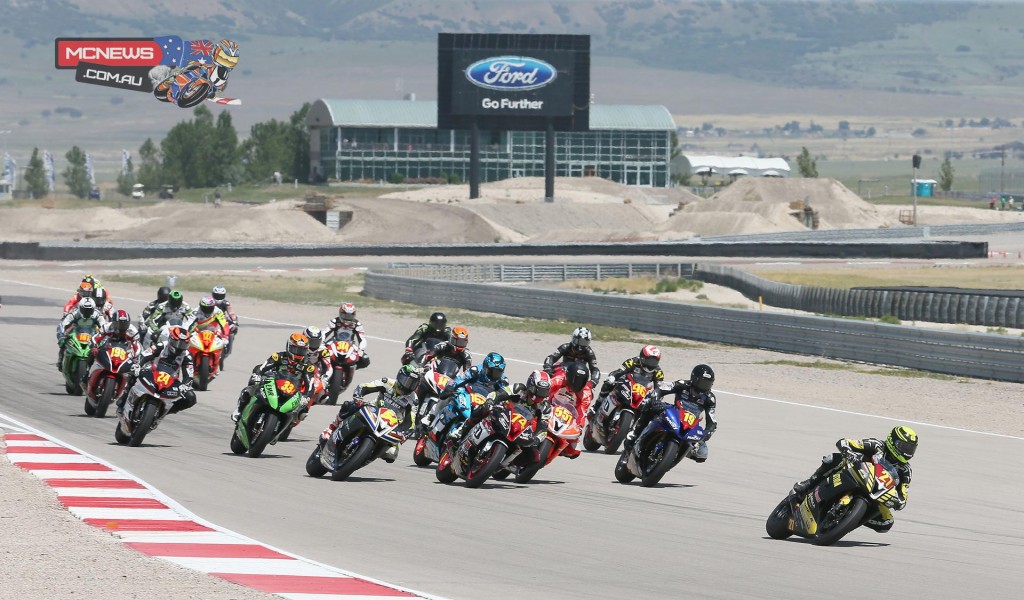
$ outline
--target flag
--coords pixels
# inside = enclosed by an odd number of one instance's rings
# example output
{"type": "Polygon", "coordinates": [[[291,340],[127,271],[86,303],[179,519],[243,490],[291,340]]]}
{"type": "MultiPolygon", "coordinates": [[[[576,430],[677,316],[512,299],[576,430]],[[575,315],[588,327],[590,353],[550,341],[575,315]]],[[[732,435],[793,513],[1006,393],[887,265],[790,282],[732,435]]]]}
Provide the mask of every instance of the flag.
{"type": "Polygon", "coordinates": [[[187,61],[183,62],[183,54],[185,54],[184,44],[179,36],[164,36],[152,38],[160,47],[162,54],[160,65],[170,66],[172,69],[187,63],[187,61]]]}
{"type": "Polygon", "coordinates": [[[187,46],[182,58],[182,63],[187,64],[191,62],[195,62],[205,65],[212,63],[212,57],[215,46],[213,42],[209,40],[192,40],[187,43],[187,46]]]}
{"type": "Polygon", "coordinates": [[[85,154],[85,169],[91,185],[95,187],[95,179],[91,157],[87,151],[85,154]]]}
{"type": "Polygon", "coordinates": [[[52,155],[48,150],[44,150],[44,167],[48,184],[49,191],[53,192],[55,188],[55,169],[52,155]]]}

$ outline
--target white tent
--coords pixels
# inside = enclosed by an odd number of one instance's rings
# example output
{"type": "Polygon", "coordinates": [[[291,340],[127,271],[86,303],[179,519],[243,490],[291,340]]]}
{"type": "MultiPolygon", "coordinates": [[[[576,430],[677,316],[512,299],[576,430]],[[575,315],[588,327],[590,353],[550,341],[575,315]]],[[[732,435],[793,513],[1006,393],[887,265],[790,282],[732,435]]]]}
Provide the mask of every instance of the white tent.
{"type": "Polygon", "coordinates": [[[730,157],[706,155],[685,155],[694,173],[701,174],[706,172],[717,173],[721,172],[731,174],[735,170],[744,170],[746,174],[759,176],[765,174],[767,170],[774,171],[774,176],[783,176],[788,174],[791,170],[787,162],[781,158],[730,157]]]}
{"type": "Polygon", "coordinates": [[[729,171],[728,174],[736,176],[741,175],[749,175],[749,172],[747,170],[740,168],[736,168],[729,171]]]}

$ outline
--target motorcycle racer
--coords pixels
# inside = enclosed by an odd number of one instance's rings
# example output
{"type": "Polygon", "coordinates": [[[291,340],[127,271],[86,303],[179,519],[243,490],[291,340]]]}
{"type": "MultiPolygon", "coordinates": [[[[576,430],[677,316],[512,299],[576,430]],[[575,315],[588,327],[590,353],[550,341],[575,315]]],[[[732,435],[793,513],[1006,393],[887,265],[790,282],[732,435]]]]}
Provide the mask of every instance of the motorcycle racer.
{"type": "MultiPolygon", "coordinates": [[[[537,423],[535,440],[531,448],[533,455],[529,457],[529,462],[537,462],[540,458],[537,447],[546,435],[552,411],[550,399],[552,389],[550,375],[542,370],[535,370],[529,375],[525,384],[517,383],[510,387],[500,388],[482,404],[474,408],[470,416],[466,421],[452,429],[449,435],[449,450],[458,445],[477,423],[491,414],[496,408],[509,402],[522,404],[530,408],[537,423]]],[[[580,455],[579,450],[573,455],[567,455],[571,459],[580,455]]]]}
{"type": "Polygon", "coordinates": [[[177,290],[172,290],[167,301],[158,305],[150,315],[146,323],[147,330],[152,339],[159,335],[161,328],[173,318],[180,319],[181,323],[184,324],[194,317],[194,311],[188,304],[184,302],[182,293],[177,290]]]}
{"type": "Polygon", "coordinates": [[[413,360],[415,348],[429,339],[435,339],[441,341],[450,341],[451,337],[451,332],[447,325],[447,320],[446,315],[442,312],[434,312],[430,316],[428,321],[420,325],[407,340],[405,351],[402,358],[402,363],[407,364],[413,360]]]}
{"type": "Polygon", "coordinates": [[[654,387],[657,388],[664,379],[664,374],[660,367],[661,350],[653,345],[644,345],[638,356],[630,358],[623,362],[620,368],[610,371],[600,391],[599,401],[603,401],[614,387],[614,385],[618,378],[630,373],[640,373],[648,375],[652,378],[654,387]]]}
{"type": "Polygon", "coordinates": [[[358,345],[360,358],[356,366],[357,369],[366,368],[371,363],[366,351],[367,341],[365,332],[361,323],[356,317],[356,306],[352,303],[346,302],[339,305],[339,314],[329,322],[326,338],[326,342],[333,342],[341,331],[346,330],[351,332],[353,342],[358,345]]]}
{"type": "Polygon", "coordinates": [[[95,335],[103,331],[106,325],[106,319],[97,309],[96,301],[89,296],[80,300],[75,308],[63,317],[57,329],[57,341],[59,348],[57,364],[57,369],[62,371],[65,348],[65,338],[72,329],[82,328],[90,330],[95,335]]]}
{"type": "Polygon", "coordinates": [[[217,284],[212,288],[211,294],[217,306],[225,315],[228,321],[230,328],[230,332],[227,345],[222,358],[223,365],[223,359],[230,355],[233,345],[234,340],[238,330],[238,317],[231,307],[231,303],[227,298],[227,292],[225,286],[217,284]]]}
{"type": "Polygon", "coordinates": [[[467,371],[472,367],[472,358],[470,353],[467,348],[469,336],[467,328],[461,327],[452,328],[450,341],[442,341],[436,345],[424,355],[423,360],[424,365],[428,364],[431,360],[444,357],[450,357],[457,361],[461,366],[462,370],[467,371]]]}
{"type": "Polygon", "coordinates": [[[83,280],[77,290],[75,295],[70,298],[65,304],[63,310],[63,314],[66,315],[72,311],[79,303],[83,299],[88,297],[92,298],[94,293],[94,289],[91,283],[83,280]]]}
{"type": "Polygon", "coordinates": [[[591,345],[592,335],[589,329],[585,327],[577,327],[573,332],[570,342],[562,344],[550,355],[543,361],[543,368],[550,373],[554,365],[560,362],[565,363],[575,361],[587,363],[591,376],[591,384],[595,385],[602,375],[597,363],[596,355],[591,345]]]}
{"type": "Polygon", "coordinates": [[[126,342],[131,345],[133,356],[139,353],[140,347],[139,332],[137,328],[131,321],[129,313],[123,309],[118,309],[114,314],[111,320],[106,322],[101,332],[96,338],[96,345],[98,349],[107,339],[126,342]]]}
{"type": "Polygon", "coordinates": [[[458,390],[470,384],[477,384],[485,390],[479,393],[485,394],[510,386],[504,374],[506,364],[503,356],[495,352],[487,354],[479,366],[472,366],[467,373],[457,378],[446,386],[440,395],[440,400],[447,400],[453,397],[458,390]]]}
{"type": "Polygon", "coordinates": [[[198,310],[195,315],[196,318],[188,328],[190,334],[195,331],[213,328],[217,331],[217,335],[227,340],[230,336],[230,325],[223,311],[217,307],[215,301],[212,296],[206,296],[201,299],[198,310]]]}
{"type": "Polygon", "coordinates": [[[140,354],[138,363],[133,366],[133,376],[117,403],[117,414],[121,415],[129,392],[132,388],[140,372],[156,361],[174,367],[180,382],[180,399],[174,403],[168,411],[168,415],[190,408],[196,404],[197,400],[192,385],[194,374],[194,365],[191,355],[188,351],[189,336],[185,328],[177,326],[169,327],[167,341],[158,343],[145,350],[140,354]]]}
{"type": "MultiPolygon", "coordinates": [[[[563,376],[552,378],[551,398],[563,391],[572,397],[580,423],[581,428],[585,426],[587,416],[593,397],[591,378],[585,364],[581,362],[576,362],[574,367],[564,369],[563,376]]],[[[580,450],[576,448],[574,443],[563,448],[561,455],[573,459],[580,455],[580,450]]]]}
{"type": "Polygon", "coordinates": [[[649,395],[645,398],[638,411],[636,421],[624,440],[626,449],[632,450],[640,440],[640,436],[651,420],[672,406],[685,409],[700,418],[703,411],[706,422],[704,430],[704,438],[695,449],[690,458],[699,463],[706,462],[708,455],[707,442],[717,429],[716,411],[717,401],[715,394],[711,390],[715,380],[715,374],[711,367],[705,364],[698,364],[692,370],[689,379],[681,379],[668,386],[660,386],[657,393],[649,395]],[[660,401],[665,395],[674,395],[674,404],[667,404],[660,401]]]}
{"type": "Polygon", "coordinates": [[[895,487],[896,493],[884,506],[879,504],[877,513],[864,524],[880,533],[886,533],[895,524],[891,510],[902,510],[906,506],[909,486],[912,478],[912,470],[909,463],[916,451],[918,443],[917,433],[908,426],[900,425],[892,429],[884,441],[873,438],[860,439],[842,438],[835,443],[839,452],[823,456],[821,466],[807,479],[796,483],[793,488],[794,492],[800,495],[805,494],[823,480],[846,459],[852,462],[870,461],[875,462],[883,458],[895,467],[899,480],[895,487]]]}
{"type": "Polygon", "coordinates": [[[315,366],[306,361],[309,349],[309,339],[306,335],[299,333],[290,335],[284,353],[275,352],[263,363],[254,367],[247,387],[243,388],[238,398],[236,408],[230,417],[233,421],[237,422],[242,410],[256,391],[256,386],[263,377],[272,373],[283,372],[301,375],[299,391],[303,396],[308,396],[311,383],[310,379],[315,371],[315,366]]]}
{"type": "MultiPolygon", "coordinates": [[[[321,434],[320,441],[327,441],[335,429],[345,420],[366,404],[379,406],[379,397],[368,401],[363,399],[366,393],[387,393],[397,398],[405,410],[396,431],[404,436],[408,434],[416,418],[417,406],[415,392],[422,378],[422,370],[412,365],[407,364],[402,366],[393,380],[385,377],[363,384],[357,385],[354,391],[352,400],[342,404],[336,417],[321,434]]],[[[392,445],[382,457],[386,462],[393,463],[398,457],[398,445],[392,445]]]]}
{"type": "Polygon", "coordinates": [[[310,404],[314,404],[322,396],[326,394],[327,384],[330,380],[333,373],[333,369],[330,351],[323,344],[324,334],[317,326],[310,326],[305,329],[304,334],[309,340],[309,350],[306,361],[315,367],[313,377],[319,379],[319,384],[311,387],[310,404]],[[312,396],[316,390],[320,390],[319,396],[312,396]]]}
{"type": "Polygon", "coordinates": [[[162,303],[168,301],[171,291],[170,287],[163,286],[158,289],[156,299],[148,303],[141,313],[141,319],[140,323],[144,323],[158,306],[162,303]]]}

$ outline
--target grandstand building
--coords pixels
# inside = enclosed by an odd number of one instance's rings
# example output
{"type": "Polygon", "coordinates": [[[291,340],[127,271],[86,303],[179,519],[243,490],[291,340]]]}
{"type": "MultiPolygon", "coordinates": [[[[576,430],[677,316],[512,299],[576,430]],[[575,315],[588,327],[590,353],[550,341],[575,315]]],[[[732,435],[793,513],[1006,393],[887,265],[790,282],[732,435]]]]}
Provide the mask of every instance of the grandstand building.
{"type": "MultiPolygon", "coordinates": [[[[470,132],[437,129],[437,106],[435,101],[320,99],[313,104],[306,119],[310,132],[311,176],[316,180],[357,181],[425,181],[435,179],[469,181],[470,132]]],[[[556,132],[556,176],[597,176],[629,185],[667,187],[670,178],[671,138],[675,125],[669,111],[661,105],[591,105],[590,110],[590,132],[556,132]]],[[[518,177],[540,177],[544,175],[545,132],[513,131],[480,131],[481,182],[518,177]]]]}

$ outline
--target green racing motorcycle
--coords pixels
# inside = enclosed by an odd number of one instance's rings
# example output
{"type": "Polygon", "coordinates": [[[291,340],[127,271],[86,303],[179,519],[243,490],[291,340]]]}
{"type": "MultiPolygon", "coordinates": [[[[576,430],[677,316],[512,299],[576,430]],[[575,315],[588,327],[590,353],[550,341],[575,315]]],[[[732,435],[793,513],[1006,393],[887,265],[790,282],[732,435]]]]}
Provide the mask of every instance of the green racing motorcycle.
{"type": "Polygon", "coordinates": [[[241,412],[230,441],[230,448],[234,454],[246,454],[253,458],[259,457],[268,445],[274,444],[279,440],[283,433],[288,431],[299,409],[304,405],[305,401],[300,391],[300,380],[298,376],[287,373],[276,373],[269,377],[262,377],[256,384],[255,391],[241,412]]]}

